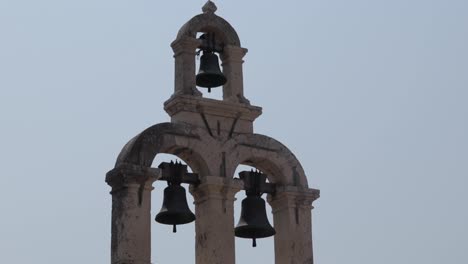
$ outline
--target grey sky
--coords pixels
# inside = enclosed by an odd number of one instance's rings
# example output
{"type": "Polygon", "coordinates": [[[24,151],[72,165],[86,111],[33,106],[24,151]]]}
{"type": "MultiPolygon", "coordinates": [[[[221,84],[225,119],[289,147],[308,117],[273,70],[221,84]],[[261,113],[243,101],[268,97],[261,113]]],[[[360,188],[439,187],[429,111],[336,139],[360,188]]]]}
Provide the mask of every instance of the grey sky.
{"type": "MultiPolygon", "coordinates": [[[[319,264],[468,263],[468,47],[468,0],[400,0],[254,1],[238,0],[234,1],[216,1],[220,14],[237,29],[243,46],[249,49],[244,65],[245,93],[254,105],[263,106],[264,113],[255,124],[256,132],[274,137],[288,146],[301,161],[312,187],[321,189],[322,196],[315,204],[313,225],[315,260],[319,264]]],[[[20,264],[41,263],[110,263],[110,189],[104,182],[105,173],[111,169],[122,146],[132,137],[152,124],[169,121],[161,106],[173,91],[173,57],[169,45],[184,22],[200,12],[204,1],[94,0],[69,1],[57,0],[0,0],[0,158],[2,167],[0,201],[0,250],[2,262],[20,264]]],[[[179,263],[194,263],[194,225],[181,227],[175,236],[168,227],[153,224],[153,261],[158,264],[179,263]]],[[[238,263],[273,263],[273,239],[259,240],[259,248],[251,249],[249,241],[236,239],[238,263]]],[[[162,183],[157,183],[153,201],[153,216],[160,210],[162,183]]]]}

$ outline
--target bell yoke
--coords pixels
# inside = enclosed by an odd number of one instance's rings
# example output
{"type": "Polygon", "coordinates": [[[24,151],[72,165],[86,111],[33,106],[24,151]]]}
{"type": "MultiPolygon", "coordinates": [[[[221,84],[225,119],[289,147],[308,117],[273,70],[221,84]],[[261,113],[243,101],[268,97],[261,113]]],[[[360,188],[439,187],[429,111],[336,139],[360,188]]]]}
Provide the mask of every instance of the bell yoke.
{"type": "Polygon", "coordinates": [[[262,114],[262,108],[251,104],[244,94],[242,63],[248,49],[242,47],[237,33],[227,21],[215,14],[216,6],[210,0],[202,7],[203,13],[195,16],[182,26],[171,46],[174,52],[175,68],[174,94],[164,103],[164,109],[171,118],[170,122],[157,124],[146,129],[129,141],[120,152],[114,168],[106,174],[106,181],[112,188],[112,213],[111,264],[151,264],[151,226],[153,222],[151,214],[151,194],[154,181],[166,181],[168,186],[164,190],[161,208],[154,219],[158,223],[172,226],[173,233],[177,232],[177,226],[195,222],[195,264],[235,264],[235,237],[250,239],[255,248],[258,239],[274,236],[275,264],[313,264],[311,203],[319,197],[319,190],[310,188],[304,170],[294,154],[284,145],[271,137],[254,133],[254,121],[262,114]],[[234,211],[235,195],[243,189],[247,197],[242,200],[241,215],[236,226],[234,222],[234,211]],[[210,89],[222,86],[222,100],[205,98],[197,87],[210,89]],[[160,153],[172,154],[187,164],[178,161],[164,162],[156,168],[151,167],[155,158],[160,153]],[[194,199],[195,211],[191,211],[188,205],[185,184],[189,185],[189,190],[194,199]],[[234,176],[238,165],[249,165],[257,170],[239,172],[239,177],[234,176]],[[273,225],[268,220],[264,195],[272,209],[273,225]],[[196,70],[196,57],[201,54],[198,74],[196,70]],[[189,165],[193,172],[188,172],[189,165]]]}

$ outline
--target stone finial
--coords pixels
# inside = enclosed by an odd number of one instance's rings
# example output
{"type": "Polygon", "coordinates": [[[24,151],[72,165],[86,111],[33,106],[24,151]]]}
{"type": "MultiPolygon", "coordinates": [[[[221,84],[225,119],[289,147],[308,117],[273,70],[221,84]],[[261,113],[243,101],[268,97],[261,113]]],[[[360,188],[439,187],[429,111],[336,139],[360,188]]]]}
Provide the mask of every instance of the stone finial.
{"type": "Polygon", "coordinates": [[[212,1],[208,0],[202,8],[203,13],[212,14],[214,14],[216,12],[217,8],[216,6],[212,1]]]}

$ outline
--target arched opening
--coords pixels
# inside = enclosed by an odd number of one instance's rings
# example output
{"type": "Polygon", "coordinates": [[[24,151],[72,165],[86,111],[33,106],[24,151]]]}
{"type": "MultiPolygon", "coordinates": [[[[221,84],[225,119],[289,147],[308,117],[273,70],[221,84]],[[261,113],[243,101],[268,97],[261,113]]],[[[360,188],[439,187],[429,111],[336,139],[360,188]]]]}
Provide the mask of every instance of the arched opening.
{"type": "MultiPolygon", "coordinates": [[[[257,247],[252,247],[252,240],[243,238],[235,237],[235,245],[236,263],[275,263],[274,254],[274,237],[263,238],[261,239],[257,239],[257,247]]],[[[246,191],[242,190],[236,194],[236,200],[234,203],[234,222],[236,226],[241,216],[241,207],[242,201],[246,196],[245,192],[246,191]]],[[[243,171],[248,171],[255,170],[258,168],[247,165],[241,164],[237,166],[235,171],[234,178],[239,178],[239,173],[243,171]]],[[[266,211],[268,220],[273,227],[274,225],[272,211],[270,205],[266,202],[266,211]]],[[[266,194],[262,195],[262,197],[266,201],[266,194]]]]}
{"type": "MultiPolygon", "coordinates": [[[[215,69],[215,63],[217,57],[217,63],[221,72],[223,72],[222,66],[221,55],[218,51],[213,51],[211,55],[206,54],[203,48],[200,47],[197,51],[195,60],[196,66],[196,76],[201,72],[202,59],[205,55],[204,66],[205,71],[207,66],[210,69],[215,69]],[[207,60],[208,55],[211,59],[207,60]]],[[[201,87],[197,85],[197,89],[202,93],[202,97],[212,99],[219,100],[223,100],[223,87],[221,86],[208,88],[204,87],[201,87]]],[[[220,38],[214,38],[210,41],[211,48],[215,50],[220,48],[222,41],[220,38]]],[[[206,32],[201,31],[196,33],[196,38],[198,39],[203,38],[206,32]]],[[[217,34],[215,33],[209,33],[212,34],[217,34]]]]}
{"type": "Polygon", "coordinates": [[[259,134],[240,134],[235,138],[238,147],[237,150],[233,156],[238,157],[243,157],[239,163],[255,167],[267,174],[268,178],[271,182],[281,186],[292,186],[304,188],[308,188],[307,178],[300,163],[292,152],[288,148],[278,141],[273,138],[259,134]]]}
{"type": "MultiPolygon", "coordinates": [[[[164,259],[171,259],[171,263],[195,263],[195,222],[183,225],[178,225],[176,234],[172,232],[172,226],[158,223],[154,219],[162,207],[164,190],[167,186],[166,181],[157,181],[153,184],[154,190],[152,191],[151,206],[152,225],[151,234],[151,243],[152,263],[162,264],[164,259]],[[179,252],[174,249],[181,249],[184,254],[176,254],[179,252]]],[[[156,168],[163,162],[179,161],[184,164],[189,165],[179,157],[174,155],[160,153],[162,154],[157,154],[153,162],[152,167],[156,168]]],[[[186,191],[187,202],[191,211],[194,213],[195,209],[193,203],[194,199],[188,190],[189,186],[188,184],[182,184],[186,191]]],[[[187,166],[188,172],[193,172],[191,167],[187,166]]]]}

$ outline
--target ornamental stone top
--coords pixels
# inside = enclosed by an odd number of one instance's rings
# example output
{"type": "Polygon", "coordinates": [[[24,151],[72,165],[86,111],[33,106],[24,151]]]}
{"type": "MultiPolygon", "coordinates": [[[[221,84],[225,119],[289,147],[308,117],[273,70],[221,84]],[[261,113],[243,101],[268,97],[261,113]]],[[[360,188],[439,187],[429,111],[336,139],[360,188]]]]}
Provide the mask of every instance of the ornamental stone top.
{"type": "Polygon", "coordinates": [[[211,1],[207,1],[203,7],[202,8],[203,13],[205,13],[212,14],[216,12],[217,8],[215,4],[211,1]]]}

